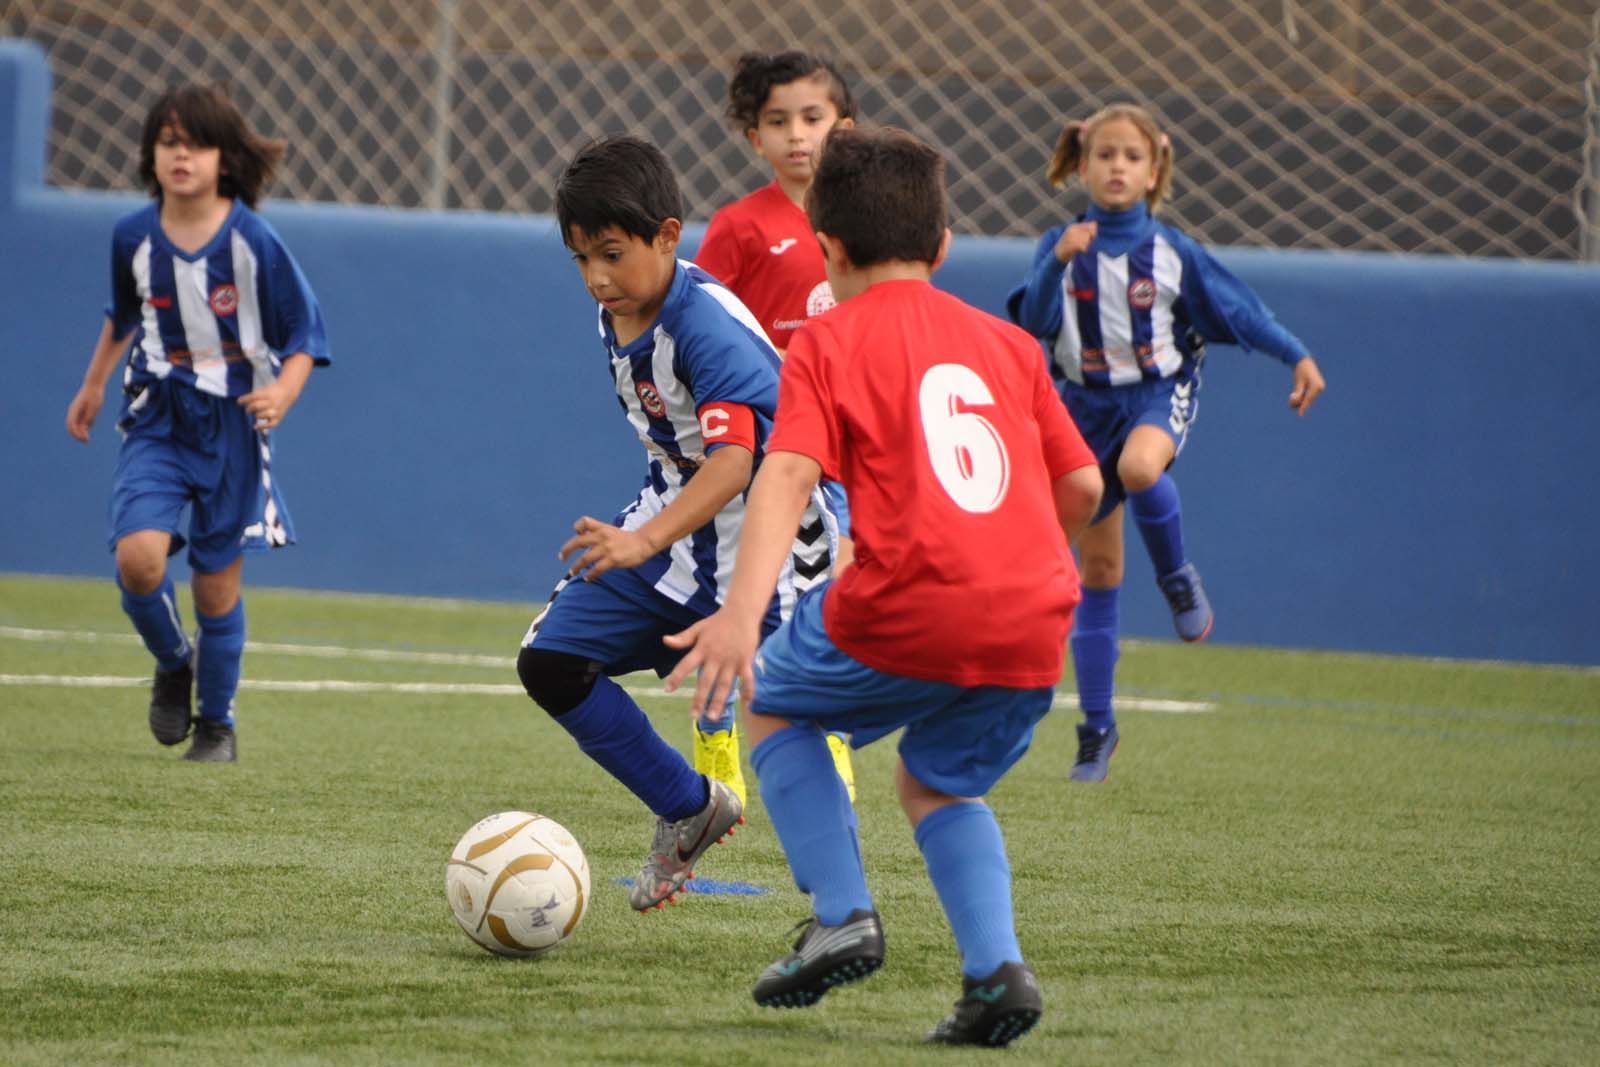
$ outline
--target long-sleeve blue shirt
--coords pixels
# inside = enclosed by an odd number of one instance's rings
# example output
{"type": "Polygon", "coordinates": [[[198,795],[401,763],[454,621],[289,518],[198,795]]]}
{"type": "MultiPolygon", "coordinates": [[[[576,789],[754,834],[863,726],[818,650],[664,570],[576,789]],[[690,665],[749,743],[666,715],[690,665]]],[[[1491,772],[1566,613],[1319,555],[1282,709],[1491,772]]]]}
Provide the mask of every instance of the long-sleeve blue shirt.
{"type": "Polygon", "coordinates": [[[1008,296],[1007,309],[1013,321],[1040,339],[1050,352],[1054,372],[1070,381],[1091,386],[1113,386],[1173,376],[1194,353],[1193,338],[1259,349],[1291,366],[1309,353],[1305,345],[1279,323],[1255,293],[1194,240],[1152,217],[1143,202],[1124,212],[1109,212],[1092,204],[1085,218],[1098,224],[1097,235],[1087,250],[1064,264],[1055,256],[1055,246],[1068,224],[1052,227],[1039,241],[1027,279],[1008,296]]]}

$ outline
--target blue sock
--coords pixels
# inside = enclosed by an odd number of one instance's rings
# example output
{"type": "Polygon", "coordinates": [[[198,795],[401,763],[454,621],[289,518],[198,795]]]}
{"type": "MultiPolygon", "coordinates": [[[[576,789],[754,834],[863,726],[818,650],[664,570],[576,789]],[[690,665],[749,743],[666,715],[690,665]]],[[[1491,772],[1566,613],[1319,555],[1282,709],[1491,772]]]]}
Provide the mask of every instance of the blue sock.
{"type": "Polygon", "coordinates": [[[611,678],[600,676],[588,696],[574,708],[553,717],[577,742],[582,751],[636,795],[653,813],[672,822],[686,818],[702,810],[709,800],[708,783],[677,750],[662,739],[640,707],[611,678]]]}
{"type": "Polygon", "coordinates": [[[198,628],[196,647],[196,692],[199,716],[203,719],[229,726],[234,725],[233,704],[240,680],[242,659],[246,636],[246,619],[243,601],[241,597],[231,611],[219,616],[208,616],[197,612],[198,628]]]}
{"type": "Polygon", "coordinates": [[[1118,658],[1119,600],[1120,588],[1098,589],[1083,587],[1083,600],[1077,607],[1070,645],[1081,707],[1087,725],[1102,732],[1116,723],[1113,707],[1115,665],[1118,658]]]}
{"type": "Polygon", "coordinates": [[[871,910],[874,904],[866,883],[859,846],[855,814],[822,732],[812,726],[790,726],[767,737],[751,753],[751,763],[759,779],[759,791],[799,888],[812,895],[815,915],[823,925],[838,926],[855,910],[871,910]]]}
{"type": "Polygon", "coordinates": [[[1023,961],[1014,926],[1010,873],[1003,838],[993,812],[984,804],[970,801],[948,805],[926,816],[915,829],[915,840],[923,854],[930,877],[952,929],[961,954],[963,975],[973,978],[986,977],[1004,963],[1023,961]]]}
{"type": "Polygon", "coordinates": [[[1186,563],[1181,524],[1181,511],[1178,491],[1171,476],[1165,473],[1148,489],[1128,495],[1130,509],[1158,577],[1168,575],[1186,563]]]}
{"type": "Polygon", "coordinates": [[[148,595],[138,595],[130,592],[122,583],[119,575],[117,579],[123,609],[162,670],[174,670],[188,662],[192,649],[183,627],[170,575],[164,576],[161,585],[148,595]]]}

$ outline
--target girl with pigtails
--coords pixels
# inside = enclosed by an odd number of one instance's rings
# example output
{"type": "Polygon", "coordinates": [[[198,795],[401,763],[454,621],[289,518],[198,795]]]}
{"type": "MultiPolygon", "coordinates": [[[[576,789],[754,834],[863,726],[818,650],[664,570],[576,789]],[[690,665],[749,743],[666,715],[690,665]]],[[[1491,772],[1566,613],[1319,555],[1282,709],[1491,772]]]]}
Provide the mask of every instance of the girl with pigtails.
{"type": "Polygon", "coordinates": [[[1215,618],[1198,573],[1185,548],[1178,491],[1169,469],[1184,446],[1195,418],[1204,344],[1210,341],[1260,350],[1293,368],[1289,407],[1303,416],[1326,384],[1304,344],[1277,322],[1259,298],[1195,241],[1153,215],[1172,187],[1173,145],[1146,108],[1116,103],[1064,128],[1051,161],[1047,178],[1059,188],[1080,180],[1090,196],[1087,211],[1073,222],[1057,225],[1042,235],[1025,282],[1011,293],[1006,306],[1012,319],[1044,343],[1062,399],[1100,463],[1106,489],[1098,512],[1079,542],[1083,593],[1070,643],[1084,723],[1078,726],[1079,747],[1070,780],[1102,782],[1119,739],[1113,704],[1124,559],[1123,514],[1130,512],[1150,557],[1180,638],[1193,642],[1209,636],[1215,618]]]}

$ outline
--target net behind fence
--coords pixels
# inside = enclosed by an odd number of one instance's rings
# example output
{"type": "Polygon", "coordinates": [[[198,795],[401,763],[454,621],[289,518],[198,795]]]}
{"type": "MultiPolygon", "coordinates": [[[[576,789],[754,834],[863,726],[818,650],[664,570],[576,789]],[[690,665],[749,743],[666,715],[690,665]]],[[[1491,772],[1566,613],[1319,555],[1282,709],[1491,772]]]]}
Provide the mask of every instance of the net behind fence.
{"type": "Polygon", "coordinates": [[[47,49],[55,85],[48,180],[64,187],[133,189],[139,125],[155,94],[173,82],[226,80],[255,126],[292,144],[276,197],[404,206],[547,212],[559,170],[580,143],[604,133],[635,132],[661,143],[677,166],[693,219],[767,180],[752,154],[721,118],[727,74],[739,52],[797,47],[832,55],[852,85],[866,121],[906,127],[947,151],[955,229],[968,233],[1034,235],[1082,203],[1081,193],[1062,195],[1043,180],[1048,155],[1064,120],[1118,99],[1147,103],[1167,124],[1179,156],[1169,217],[1208,243],[1560,258],[1584,256],[1595,245],[1598,28],[1593,1],[1453,2],[1126,0],[1066,4],[1036,0],[856,0],[852,5],[704,0],[643,5],[605,0],[385,2],[277,0],[0,0],[0,34],[30,38],[47,49]]]}

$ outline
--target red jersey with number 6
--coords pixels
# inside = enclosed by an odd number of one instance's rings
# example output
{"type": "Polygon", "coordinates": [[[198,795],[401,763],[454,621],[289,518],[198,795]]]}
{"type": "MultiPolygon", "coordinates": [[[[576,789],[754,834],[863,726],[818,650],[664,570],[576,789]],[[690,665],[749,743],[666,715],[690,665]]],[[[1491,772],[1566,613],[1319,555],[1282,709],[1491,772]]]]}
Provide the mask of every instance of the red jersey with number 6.
{"type": "Polygon", "coordinates": [[[1040,347],[1030,335],[919,280],[882,281],[796,332],[781,372],[778,410],[767,450],[796,452],[817,460],[826,477],[842,481],[851,504],[856,559],[827,589],[823,618],[829,636],[839,648],[868,667],[898,675],[959,685],[1052,686],[1061,675],[1073,610],[1080,598],[1077,570],[1055,512],[1052,481],[1096,462],[1051,385],[1040,347]]]}

